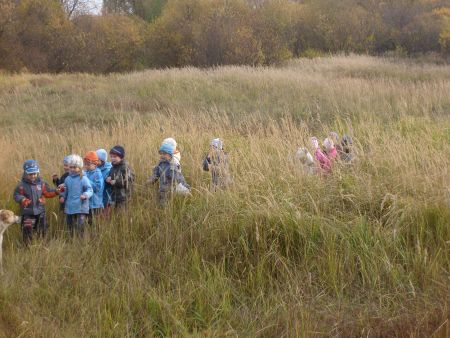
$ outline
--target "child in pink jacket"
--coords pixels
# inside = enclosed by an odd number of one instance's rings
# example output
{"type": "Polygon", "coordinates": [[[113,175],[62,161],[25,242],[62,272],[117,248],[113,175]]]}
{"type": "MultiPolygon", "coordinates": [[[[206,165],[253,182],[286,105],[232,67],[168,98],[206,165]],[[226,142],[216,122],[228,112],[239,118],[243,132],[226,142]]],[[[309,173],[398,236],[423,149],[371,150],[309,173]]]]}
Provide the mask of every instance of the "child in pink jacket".
{"type": "Polygon", "coordinates": [[[323,143],[323,144],[325,148],[325,153],[328,158],[332,161],[336,160],[338,155],[338,153],[334,143],[332,139],[330,138],[326,138],[323,143]]]}
{"type": "Polygon", "coordinates": [[[315,158],[318,162],[320,166],[321,171],[327,173],[331,171],[331,162],[329,158],[324,154],[320,148],[318,139],[316,137],[312,137],[311,139],[311,143],[314,150],[314,156],[315,158]]]}

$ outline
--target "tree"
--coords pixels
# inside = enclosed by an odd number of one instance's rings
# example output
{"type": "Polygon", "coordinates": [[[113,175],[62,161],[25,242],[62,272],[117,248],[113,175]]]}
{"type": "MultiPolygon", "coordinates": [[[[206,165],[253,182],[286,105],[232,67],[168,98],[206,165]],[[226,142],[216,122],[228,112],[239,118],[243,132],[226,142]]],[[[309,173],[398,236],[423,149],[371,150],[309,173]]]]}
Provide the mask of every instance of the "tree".
{"type": "Polygon", "coordinates": [[[142,57],[142,49],[147,27],[143,21],[139,19],[123,15],[114,15],[98,16],[87,15],[76,18],[74,22],[81,33],[83,37],[83,47],[79,53],[79,59],[78,70],[99,73],[105,73],[125,71],[129,71],[135,69],[141,61],[142,57]]]}
{"type": "Polygon", "coordinates": [[[167,0],[103,0],[103,12],[106,14],[132,14],[138,16],[143,19],[147,21],[152,21],[158,17],[159,17],[163,9],[167,2],[167,0]]]}
{"type": "Polygon", "coordinates": [[[95,2],[91,0],[59,0],[60,3],[69,18],[73,18],[73,17],[89,13],[96,8],[95,2]]]}

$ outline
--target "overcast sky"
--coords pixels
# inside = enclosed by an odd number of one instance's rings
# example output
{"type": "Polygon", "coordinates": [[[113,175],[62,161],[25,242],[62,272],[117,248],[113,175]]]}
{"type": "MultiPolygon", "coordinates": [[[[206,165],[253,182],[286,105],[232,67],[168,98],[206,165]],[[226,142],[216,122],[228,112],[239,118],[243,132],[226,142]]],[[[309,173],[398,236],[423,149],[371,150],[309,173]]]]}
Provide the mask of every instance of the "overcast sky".
{"type": "Polygon", "coordinates": [[[102,3],[104,1],[100,0],[92,0],[93,4],[93,8],[92,12],[95,14],[99,14],[101,13],[102,3]]]}

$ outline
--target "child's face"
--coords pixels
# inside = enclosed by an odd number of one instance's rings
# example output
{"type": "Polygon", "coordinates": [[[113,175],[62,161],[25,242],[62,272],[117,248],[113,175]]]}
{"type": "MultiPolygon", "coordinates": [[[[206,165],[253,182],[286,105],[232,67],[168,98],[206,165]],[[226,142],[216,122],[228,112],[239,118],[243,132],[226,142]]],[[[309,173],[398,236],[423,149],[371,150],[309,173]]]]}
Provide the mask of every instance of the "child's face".
{"type": "Polygon", "coordinates": [[[64,172],[69,172],[69,166],[66,162],[64,165],[63,163],[64,172]]]}
{"type": "Polygon", "coordinates": [[[160,156],[161,160],[165,160],[170,161],[172,157],[170,154],[162,152],[160,152],[160,156]]]}
{"type": "Polygon", "coordinates": [[[110,158],[112,163],[114,164],[118,164],[123,160],[120,157],[114,154],[110,154],[110,158]]]}
{"type": "Polygon", "coordinates": [[[97,167],[95,163],[87,160],[84,160],[84,165],[85,169],[89,171],[97,169],[95,168],[97,167]]]}
{"type": "Polygon", "coordinates": [[[28,174],[26,175],[27,179],[31,182],[35,182],[37,180],[38,174],[36,173],[32,173],[34,174],[28,174]]]}
{"type": "Polygon", "coordinates": [[[79,167],[75,166],[70,166],[69,169],[70,173],[73,174],[78,174],[82,171],[81,170],[79,167]]]}

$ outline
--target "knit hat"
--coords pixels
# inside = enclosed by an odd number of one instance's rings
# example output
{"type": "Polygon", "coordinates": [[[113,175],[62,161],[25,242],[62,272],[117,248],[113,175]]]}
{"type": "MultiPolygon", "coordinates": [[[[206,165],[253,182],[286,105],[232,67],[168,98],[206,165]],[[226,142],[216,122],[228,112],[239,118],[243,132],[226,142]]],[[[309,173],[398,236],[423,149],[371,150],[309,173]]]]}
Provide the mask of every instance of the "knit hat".
{"type": "Polygon", "coordinates": [[[28,160],[24,162],[23,167],[25,174],[36,174],[40,172],[40,170],[38,162],[34,160],[28,160]]]}
{"type": "Polygon", "coordinates": [[[175,150],[177,147],[177,143],[175,139],[173,138],[167,138],[163,140],[162,144],[167,144],[171,145],[175,150]]]}
{"type": "Polygon", "coordinates": [[[334,143],[332,139],[331,138],[327,138],[323,141],[323,145],[324,145],[326,150],[332,150],[334,147],[334,143]]]}
{"type": "Polygon", "coordinates": [[[68,165],[70,161],[70,155],[66,156],[65,156],[63,160],[63,164],[66,165],[68,165]]]}
{"type": "Polygon", "coordinates": [[[172,156],[175,150],[174,146],[168,143],[163,143],[160,148],[159,151],[161,153],[166,153],[172,156]]]}
{"type": "Polygon", "coordinates": [[[221,138],[217,138],[213,139],[210,143],[210,145],[216,148],[216,149],[223,150],[223,142],[219,139],[221,138]]]}
{"type": "Polygon", "coordinates": [[[125,156],[125,150],[122,146],[118,145],[116,145],[110,150],[110,154],[113,154],[121,158],[122,160],[125,156]]]}
{"type": "Polygon", "coordinates": [[[317,138],[315,137],[311,137],[310,142],[311,140],[311,145],[312,145],[314,150],[318,149],[319,147],[319,142],[317,138]]]}
{"type": "Polygon", "coordinates": [[[72,166],[82,169],[83,167],[83,159],[78,155],[74,154],[70,156],[70,158],[69,165],[72,166]]]}
{"type": "Polygon", "coordinates": [[[331,131],[329,134],[329,138],[331,138],[335,143],[339,142],[339,134],[337,132],[331,131]]]}
{"type": "Polygon", "coordinates": [[[351,145],[353,144],[351,136],[347,135],[344,135],[342,141],[342,145],[351,145]]]}
{"type": "Polygon", "coordinates": [[[84,157],[84,160],[86,160],[93,163],[97,164],[99,161],[99,159],[96,152],[94,151],[88,151],[84,157]]]}
{"type": "Polygon", "coordinates": [[[98,149],[96,152],[97,156],[99,160],[100,161],[105,162],[107,161],[107,157],[108,155],[106,150],[104,149],[98,149]]]}

